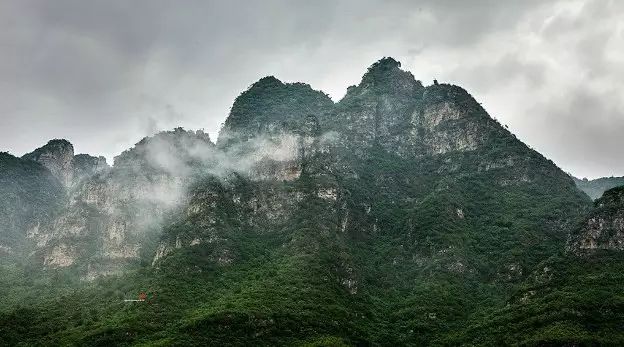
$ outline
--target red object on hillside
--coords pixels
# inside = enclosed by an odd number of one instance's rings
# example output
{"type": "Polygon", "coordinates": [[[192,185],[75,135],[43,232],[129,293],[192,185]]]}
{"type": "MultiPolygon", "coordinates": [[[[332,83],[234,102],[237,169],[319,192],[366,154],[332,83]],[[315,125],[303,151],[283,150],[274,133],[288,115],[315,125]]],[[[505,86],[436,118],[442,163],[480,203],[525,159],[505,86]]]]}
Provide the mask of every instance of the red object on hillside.
{"type": "Polygon", "coordinates": [[[139,300],[144,301],[146,300],[147,296],[148,295],[144,292],[140,292],[139,296],[138,297],[139,300]]]}

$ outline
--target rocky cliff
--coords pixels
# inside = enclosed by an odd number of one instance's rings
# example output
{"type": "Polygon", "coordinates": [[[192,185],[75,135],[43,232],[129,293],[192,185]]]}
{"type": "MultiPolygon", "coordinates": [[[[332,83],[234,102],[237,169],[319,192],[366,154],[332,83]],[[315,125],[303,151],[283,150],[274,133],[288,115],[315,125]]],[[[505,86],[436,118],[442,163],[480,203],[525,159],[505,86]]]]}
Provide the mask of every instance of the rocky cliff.
{"type": "Polygon", "coordinates": [[[30,153],[24,155],[22,159],[34,161],[39,163],[48,169],[66,188],[70,189],[81,182],[81,181],[109,168],[105,158],[101,156],[99,157],[94,157],[87,154],[82,154],[74,155],[74,150],[73,146],[69,141],[61,139],[51,140],[45,145],[30,153]]]}
{"type": "Polygon", "coordinates": [[[624,251],[624,187],[618,187],[607,190],[602,197],[595,201],[595,207],[579,229],[573,234],[567,248],[572,252],[578,254],[603,250],[620,251],[624,251]]]}
{"type": "Polygon", "coordinates": [[[562,250],[577,218],[589,208],[589,199],[575,187],[571,178],[550,161],[526,146],[488,115],[478,102],[462,88],[446,84],[423,85],[388,57],[372,65],[358,86],[350,87],[345,98],[335,105],[306,85],[284,84],[272,77],[260,80],[237,98],[218,142],[219,151],[238,157],[245,153],[255,153],[251,170],[230,170],[230,174],[198,180],[189,190],[189,199],[182,204],[181,213],[164,224],[164,234],[153,260],[157,272],[171,276],[171,270],[202,278],[205,272],[215,280],[206,283],[220,298],[205,302],[192,322],[183,326],[176,334],[202,327],[202,333],[192,341],[227,341],[229,329],[252,329],[247,338],[262,344],[276,326],[271,320],[296,321],[300,329],[311,329],[326,334],[340,330],[358,342],[363,330],[383,325],[390,335],[371,337],[369,341],[422,344],[462,325],[469,315],[482,309],[480,301],[498,301],[537,270],[541,262],[562,250]],[[334,326],[319,326],[306,315],[318,315],[320,320],[343,315],[352,318],[334,319],[334,326]],[[271,303],[267,309],[254,306],[255,302],[271,303]],[[255,311],[249,321],[245,318],[252,307],[255,311]]]}
{"type": "Polygon", "coordinates": [[[110,168],[107,162],[105,157],[101,156],[97,157],[86,154],[78,154],[73,157],[73,180],[74,184],[78,184],[83,180],[88,179],[110,168]]]}
{"type": "Polygon", "coordinates": [[[201,158],[214,147],[207,135],[202,132],[186,132],[182,128],[143,139],[133,148],[116,157],[113,168],[109,168],[104,158],[78,154],[69,161],[73,179],[63,211],[49,221],[37,224],[28,230],[27,235],[36,245],[35,258],[47,268],[73,268],[88,280],[103,274],[115,273],[134,263],[139,263],[142,257],[149,258],[154,250],[154,243],[160,233],[160,224],[166,212],[176,207],[183,198],[185,187],[203,162],[201,158]]]}
{"type": "Polygon", "coordinates": [[[35,161],[48,168],[57,179],[67,187],[71,185],[73,180],[73,167],[74,149],[72,144],[66,140],[55,139],[50,141],[45,145],[30,153],[26,154],[22,157],[23,159],[35,161]]]}

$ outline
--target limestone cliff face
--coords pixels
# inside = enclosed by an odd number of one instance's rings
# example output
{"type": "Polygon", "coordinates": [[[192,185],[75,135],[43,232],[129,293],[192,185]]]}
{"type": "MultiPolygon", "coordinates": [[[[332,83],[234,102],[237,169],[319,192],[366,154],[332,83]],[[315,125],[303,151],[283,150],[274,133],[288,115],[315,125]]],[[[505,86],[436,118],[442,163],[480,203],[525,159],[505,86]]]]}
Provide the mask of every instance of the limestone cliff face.
{"type": "Polygon", "coordinates": [[[600,250],[615,251],[624,251],[624,187],[617,187],[606,191],[601,198],[595,201],[595,205],[594,209],[582,224],[580,228],[572,235],[566,250],[575,254],[581,254],[592,253],[600,250]]]}
{"type": "MultiPolygon", "coordinates": [[[[318,245],[311,248],[309,243],[300,244],[296,235],[285,234],[284,230],[293,228],[293,220],[300,216],[311,212],[302,207],[310,199],[318,201],[319,205],[327,207],[327,212],[323,217],[341,220],[338,216],[344,213],[343,206],[339,201],[341,194],[335,179],[331,174],[334,166],[331,153],[337,141],[335,134],[322,124],[334,103],[324,94],[313,90],[306,84],[284,84],[271,76],[254,84],[235,101],[232,111],[219,136],[217,157],[221,157],[218,174],[202,178],[189,188],[188,198],[181,208],[180,219],[165,225],[165,232],[156,250],[152,264],[158,267],[177,251],[188,252],[201,252],[203,260],[217,266],[226,267],[241,261],[243,255],[237,240],[244,235],[249,238],[263,235],[268,238],[285,238],[283,251],[294,251],[303,249],[319,250],[318,245]],[[313,176],[315,183],[304,187],[301,182],[311,180],[313,176]]],[[[355,290],[356,285],[350,276],[344,283],[355,290]]]]}
{"type": "Polygon", "coordinates": [[[115,158],[115,165],[109,169],[101,157],[77,156],[75,178],[82,178],[70,189],[67,205],[59,216],[48,223],[41,224],[29,231],[28,236],[38,245],[36,255],[45,266],[53,268],[78,267],[86,280],[100,275],[119,272],[131,264],[140,261],[142,251],[150,253],[153,241],[160,233],[160,227],[164,214],[177,206],[184,197],[184,189],[199,167],[197,160],[206,152],[211,151],[214,146],[203,132],[186,132],[180,128],[144,139],[133,148],[115,158]]]}
{"type": "Polygon", "coordinates": [[[45,145],[30,153],[24,155],[22,159],[38,162],[48,169],[66,188],[70,189],[81,182],[82,180],[90,177],[109,168],[105,158],[101,156],[96,157],[86,154],[82,154],[74,155],[74,150],[73,146],[69,141],[56,139],[50,141],[45,145]]]}
{"type": "Polygon", "coordinates": [[[192,229],[184,228],[182,232],[175,232],[176,228],[164,235],[153,260],[153,265],[178,248],[209,247],[211,256],[214,262],[219,265],[228,265],[237,259],[237,255],[231,237],[233,232],[245,230],[249,232],[265,232],[269,233],[277,227],[283,225],[296,210],[296,206],[302,197],[297,191],[287,189],[288,185],[275,180],[271,181],[263,180],[254,182],[242,176],[233,175],[222,179],[206,179],[198,182],[192,190],[187,203],[183,209],[184,218],[192,224],[192,229]]]}
{"type": "Polygon", "coordinates": [[[85,179],[87,179],[106,170],[110,169],[105,157],[101,156],[97,157],[86,154],[78,154],[73,157],[73,179],[74,185],[85,179]]]}
{"type": "Polygon", "coordinates": [[[347,94],[336,107],[335,113],[332,117],[323,119],[325,126],[340,133],[339,139],[343,147],[359,156],[372,146],[379,146],[387,151],[395,153],[405,159],[429,155],[438,155],[453,152],[467,152],[489,145],[492,139],[511,136],[499,124],[492,120],[482,107],[462,88],[447,84],[436,84],[425,87],[410,73],[400,69],[400,63],[391,58],[384,58],[371,66],[359,85],[348,88],[347,94]]]}
{"type": "Polygon", "coordinates": [[[307,162],[320,151],[326,151],[334,139],[330,136],[321,136],[329,130],[320,123],[328,118],[334,104],[326,94],[312,89],[309,85],[302,83],[283,83],[274,77],[270,76],[261,79],[240,95],[235,101],[230,114],[219,135],[217,146],[229,158],[239,158],[235,167],[230,167],[228,171],[243,173],[255,180],[261,179],[276,180],[292,180],[299,176],[307,162]]]}
{"type": "MultiPolygon", "coordinates": [[[[75,156],[72,144],[65,140],[50,140],[45,146],[25,155],[20,159],[15,158],[10,161],[11,165],[7,167],[6,175],[18,175],[12,170],[21,169],[20,177],[30,181],[27,188],[23,187],[21,192],[14,192],[18,199],[11,206],[7,206],[7,211],[23,211],[12,215],[11,221],[12,237],[15,242],[14,246],[19,245],[19,258],[25,258],[32,252],[39,253],[42,247],[48,244],[48,240],[54,240],[57,234],[49,229],[68,219],[64,212],[67,206],[72,204],[80,189],[79,185],[84,181],[108,169],[105,158],[98,158],[83,154],[75,156]],[[32,189],[39,190],[38,196],[29,196],[32,189]],[[41,187],[40,182],[45,182],[46,187],[41,187]]],[[[71,264],[73,260],[62,255],[76,248],[73,244],[63,245],[50,245],[50,257],[41,260],[43,264],[53,266],[66,266],[71,264]]],[[[76,222],[67,224],[65,229],[67,235],[74,235],[79,234],[78,230],[86,227],[76,222]]],[[[81,221],[87,219],[88,211],[73,209],[74,216],[78,211],[82,214],[76,218],[81,221]]],[[[21,185],[16,181],[6,188],[16,188],[21,185]]]]}
{"type": "MultiPolygon", "coordinates": [[[[182,206],[180,214],[185,227],[178,226],[176,221],[165,227],[166,231],[156,250],[152,263],[156,265],[177,249],[208,250],[211,261],[220,266],[227,266],[239,258],[233,237],[236,232],[273,234],[287,227],[295,216],[300,213],[300,205],[304,199],[312,197],[332,206],[331,213],[338,213],[338,189],[335,180],[328,176],[330,171],[319,165],[325,163],[333,142],[333,138],[320,135],[317,117],[309,116],[304,118],[296,132],[284,129],[267,133],[259,133],[238,142],[230,142],[219,149],[219,153],[238,158],[233,161],[240,164],[219,170],[217,175],[209,175],[196,182],[189,188],[187,197],[182,206]],[[299,182],[310,175],[325,176],[323,181],[303,190],[299,182]]],[[[242,128],[241,133],[245,133],[247,129],[242,128]]]]}
{"type": "Polygon", "coordinates": [[[426,87],[423,93],[422,105],[412,115],[410,122],[410,142],[416,147],[428,154],[436,155],[452,152],[460,152],[473,151],[490,144],[489,141],[495,138],[509,137],[499,124],[492,120],[483,109],[466,91],[459,87],[445,84],[435,85],[426,87]]]}
{"type": "Polygon", "coordinates": [[[42,147],[37,149],[34,151],[23,156],[22,158],[35,161],[41,164],[50,170],[55,177],[67,187],[68,187],[72,184],[74,171],[73,169],[74,149],[72,144],[66,140],[55,139],[50,141],[42,147]]]}

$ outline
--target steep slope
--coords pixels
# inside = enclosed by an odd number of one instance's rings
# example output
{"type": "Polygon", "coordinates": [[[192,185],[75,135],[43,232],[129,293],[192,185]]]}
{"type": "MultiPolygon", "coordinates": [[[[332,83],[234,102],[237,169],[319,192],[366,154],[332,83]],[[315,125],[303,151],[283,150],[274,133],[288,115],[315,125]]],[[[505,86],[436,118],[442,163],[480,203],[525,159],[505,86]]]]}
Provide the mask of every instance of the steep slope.
{"type": "Polygon", "coordinates": [[[73,180],[75,185],[86,179],[89,179],[97,174],[107,170],[110,168],[106,161],[106,159],[102,156],[97,157],[86,154],[78,154],[73,156],[73,180]]]}
{"type": "MultiPolygon", "coordinates": [[[[483,266],[497,273],[511,267],[521,273],[524,261],[529,268],[536,258],[546,256],[562,246],[568,233],[560,229],[569,227],[572,219],[587,206],[588,201],[574,186],[573,181],[553,163],[529,148],[490,117],[482,107],[464,90],[456,86],[441,84],[421,88],[411,75],[400,71],[397,62],[387,57],[371,67],[358,86],[350,89],[366,105],[382,105],[391,100],[402,100],[402,110],[409,110],[403,117],[386,116],[381,111],[375,116],[384,121],[394,119],[396,123],[393,137],[374,136],[375,128],[368,128],[369,141],[350,140],[348,134],[362,132],[359,121],[369,119],[369,112],[351,105],[350,92],[340,104],[336,123],[331,126],[346,143],[345,147],[358,147],[360,152],[346,151],[341,157],[350,162],[355,175],[347,176],[343,182],[357,203],[366,206],[364,219],[370,224],[384,225],[387,233],[397,233],[404,248],[413,245],[412,251],[424,252],[441,251],[460,254],[469,251],[471,259],[499,263],[483,266]],[[396,85],[381,82],[384,88],[371,87],[370,75],[382,81],[396,81],[396,75],[413,83],[401,82],[398,89],[393,89],[396,85]],[[419,90],[420,95],[412,98],[405,97],[404,85],[411,85],[410,90],[419,90]],[[404,230],[417,234],[406,240],[404,230]],[[404,139],[397,145],[387,138],[404,139]],[[360,160],[358,153],[365,153],[366,160],[360,160]],[[425,238],[431,240],[427,246],[424,242],[425,238]]],[[[360,207],[352,206],[354,216],[363,215],[360,207]]],[[[385,110],[383,106],[371,106],[370,109],[385,110]]],[[[486,264],[471,264],[478,268],[486,264]]]]}
{"type": "MultiPolygon", "coordinates": [[[[389,99],[401,100],[408,113],[398,120],[393,139],[402,138],[399,146],[383,137],[371,136],[368,142],[354,142],[359,151],[345,151],[340,157],[351,163],[353,172],[340,183],[349,194],[347,230],[351,241],[360,288],[367,288],[376,301],[394,303],[387,307],[380,306],[375,309],[387,313],[397,336],[405,340],[424,344],[440,334],[441,330],[451,330],[481,306],[481,300],[489,305],[495,303],[531,272],[539,262],[562,249],[576,216],[587,208],[588,200],[575,187],[571,179],[554,164],[526,146],[491,118],[467,92],[456,86],[441,84],[422,88],[420,97],[404,99],[404,89],[383,88],[381,92],[368,86],[366,76],[360,85],[349,90],[353,92],[369,87],[361,104],[370,105],[369,109],[384,110],[383,104],[389,99]]],[[[362,119],[367,120],[369,113],[350,104],[350,93],[340,102],[337,123],[338,138],[345,138],[362,119]],[[348,117],[341,117],[345,112],[353,112],[348,117]]],[[[385,59],[372,66],[367,74],[401,76],[395,61],[385,59]]],[[[376,116],[386,119],[382,111],[376,116]]],[[[346,146],[354,146],[348,138],[346,146]]]]}
{"type": "Polygon", "coordinates": [[[23,156],[22,159],[38,162],[52,172],[52,173],[66,188],[70,190],[80,183],[81,181],[110,168],[109,167],[104,156],[96,157],[86,154],[82,154],[74,155],[74,150],[73,146],[69,141],[62,139],[49,140],[47,144],[23,156]]]}
{"type": "Polygon", "coordinates": [[[65,196],[65,192],[61,183],[42,165],[31,161],[18,158],[4,152],[0,152],[0,258],[2,262],[13,260],[23,260],[32,248],[27,239],[26,230],[52,217],[60,209],[65,196]]]}
{"type": "Polygon", "coordinates": [[[395,152],[401,155],[413,154],[417,150],[409,140],[409,132],[411,116],[419,105],[423,95],[424,88],[420,82],[415,80],[412,74],[400,69],[400,63],[391,58],[384,58],[371,66],[363,77],[360,85],[349,87],[346,95],[337,106],[335,114],[322,120],[327,129],[340,132],[339,143],[344,149],[357,155],[376,144],[390,152],[395,152]]]}
{"type": "Polygon", "coordinates": [[[612,188],[620,186],[624,186],[624,177],[604,177],[592,180],[585,179],[579,179],[575,178],[576,185],[593,199],[595,200],[601,197],[604,192],[612,188]]]}

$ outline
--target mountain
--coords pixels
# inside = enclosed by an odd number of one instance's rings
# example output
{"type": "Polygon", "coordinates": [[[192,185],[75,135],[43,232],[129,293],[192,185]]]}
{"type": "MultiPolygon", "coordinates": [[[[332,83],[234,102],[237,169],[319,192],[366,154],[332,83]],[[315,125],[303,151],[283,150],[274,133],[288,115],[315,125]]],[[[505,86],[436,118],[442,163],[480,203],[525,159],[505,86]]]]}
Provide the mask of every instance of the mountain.
{"type": "Polygon", "coordinates": [[[624,186],[624,177],[605,177],[596,179],[592,180],[585,179],[579,179],[575,178],[576,185],[594,200],[600,198],[604,192],[612,188],[620,186],[624,186]]]}
{"type": "MultiPolygon", "coordinates": [[[[33,344],[44,339],[50,344],[107,345],[406,345],[457,344],[502,341],[496,326],[487,325],[492,314],[509,314],[508,306],[555,257],[578,259],[574,274],[582,276],[582,256],[566,250],[583,238],[578,223],[591,211],[591,200],[577,188],[571,177],[497,123],[465,89],[449,84],[424,85],[391,57],[375,62],[338,104],[304,83],[284,83],[270,76],[253,84],[237,98],[214,146],[204,134],[178,129],[147,138],[115,159],[113,167],[73,187],[66,210],[49,227],[40,228],[42,263],[49,268],[72,268],[87,282],[52,299],[38,300],[23,307],[9,306],[0,316],[0,333],[6,344],[33,344]],[[148,302],[123,302],[142,291],[148,292],[148,302]]],[[[601,319],[595,325],[612,324],[601,319]]]]}

